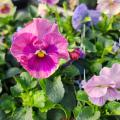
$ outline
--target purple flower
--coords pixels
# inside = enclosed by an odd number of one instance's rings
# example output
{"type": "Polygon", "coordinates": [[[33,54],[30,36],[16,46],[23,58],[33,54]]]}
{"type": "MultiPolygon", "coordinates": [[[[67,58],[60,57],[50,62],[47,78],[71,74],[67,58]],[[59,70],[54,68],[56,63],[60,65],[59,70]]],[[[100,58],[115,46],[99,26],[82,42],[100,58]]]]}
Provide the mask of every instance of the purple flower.
{"type": "Polygon", "coordinates": [[[83,24],[85,24],[89,26],[93,24],[94,25],[98,23],[99,22],[100,14],[97,10],[89,10],[85,4],[81,4],[75,9],[74,14],[72,18],[72,24],[74,29],[78,31],[82,28],[83,24]]]}
{"type": "Polygon", "coordinates": [[[66,59],[68,59],[69,55],[67,49],[68,44],[66,39],[58,32],[58,28],[56,24],[51,24],[48,20],[44,19],[36,18],[24,28],[14,34],[11,48],[10,49],[10,50],[12,54],[20,63],[33,77],[38,78],[46,78],[53,74],[58,68],[59,66],[59,61],[61,58],[66,59]]]}
{"type": "Polygon", "coordinates": [[[114,52],[118,52],[120,49],[120,39],[119,37],[119,42],[114,42],[113,49],[112,47],[113,51],[114,52]]]}

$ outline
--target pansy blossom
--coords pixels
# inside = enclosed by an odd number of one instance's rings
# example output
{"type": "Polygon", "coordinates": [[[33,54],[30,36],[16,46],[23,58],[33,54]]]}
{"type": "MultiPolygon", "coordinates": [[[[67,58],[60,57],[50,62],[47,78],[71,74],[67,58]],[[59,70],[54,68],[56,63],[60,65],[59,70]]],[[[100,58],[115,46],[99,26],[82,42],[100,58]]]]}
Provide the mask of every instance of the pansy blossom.
{"type": "Polygon", "coordinates": [[[99,12],[96,10],[89,10],[85,4],[79,4],[81,5],[77,6],[74,12],[72,19],[72,25],[75,30],[79,31],[83,26],[83,24],[86,24],[87,26],[96,25],[99,21],[100,16],[100,12],[99,12]]]}
{"type": "Polygon", "coordinates": [[[22,29],[18,32],[14,34],[11,48],[10,50],[12,54],[20,63],[33,77],[38,78],[46,78],[53,74],[58,68],[59,66],[59,60],[62,59],[68,59],[69,55],[67,49],[68,43],[66,39],[58,32],[58,28],[56,24],[53,24],[49,22],[50,21],[44,19],[36,18],[24,28],[22,29]]]}
{"type": "Polygon", "coordinates": [[[107,100],[111,101],[116,100],[120,100],[120,90],[119,92],[120,86],[120,64],[115,64],[111,67],[113,68],[104,67],[100,72],[100,75],[98,76],[94,76],[87,82],[83,84],[83,87],[85,91],[88,95],[90,100],[92,103],[97,105],[100,106],[104,105],[107,100]]]}

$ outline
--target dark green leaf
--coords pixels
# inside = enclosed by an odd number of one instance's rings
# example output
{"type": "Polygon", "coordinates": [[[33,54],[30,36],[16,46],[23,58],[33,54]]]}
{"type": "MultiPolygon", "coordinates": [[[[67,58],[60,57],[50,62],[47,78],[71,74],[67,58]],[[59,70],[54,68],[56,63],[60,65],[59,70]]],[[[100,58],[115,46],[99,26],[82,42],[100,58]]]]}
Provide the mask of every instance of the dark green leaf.
{"type": "Polygon", "coordinates": [[[46,90],[48,97],[52,102],[57,103],[61,101],[64,96],[64,92],[65,92],[61,79],[60,75],[59,77],[54,78],[54,80],[53,81],[49,80],[46,80],[46,90]]]}

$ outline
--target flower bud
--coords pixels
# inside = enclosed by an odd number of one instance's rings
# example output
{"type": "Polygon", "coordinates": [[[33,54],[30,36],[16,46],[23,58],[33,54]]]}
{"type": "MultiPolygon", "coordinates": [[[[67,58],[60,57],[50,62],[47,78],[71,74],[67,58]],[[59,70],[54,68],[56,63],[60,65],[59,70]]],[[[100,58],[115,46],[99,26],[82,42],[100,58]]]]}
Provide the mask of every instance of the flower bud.
{"type": "Polygon", "coordinates": [[[69,53],[71,60],[78,60],[80,58],[84,58],[85,57],[85,53],[83,52],[84,51],[78,48],[77,48],[75,49],[71,52],[69,52],[69,53]]]}

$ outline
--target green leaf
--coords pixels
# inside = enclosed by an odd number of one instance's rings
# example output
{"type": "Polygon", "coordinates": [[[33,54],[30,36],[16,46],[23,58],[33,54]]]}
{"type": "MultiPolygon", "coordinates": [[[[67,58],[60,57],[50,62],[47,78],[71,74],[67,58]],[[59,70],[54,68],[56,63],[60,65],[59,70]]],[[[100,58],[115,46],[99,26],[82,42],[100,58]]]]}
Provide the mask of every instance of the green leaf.
{"type": "Polygon", "coordinates": [[[38,111],[33,111],[33,119],[36,120],[47,120],[47,113],[45,113],[38,111]]]}
{"type": "Polygon", "coordinates": [[[97,73],[98,74],[102,68],[102,65],[99,61],[98,63],[96,59],[96,62],[92,62],[91,66],[90,67],[90,68],[93,73],[97,73]]]}
{"type": "Polygon", "coordinates": [[[5,64],[5,53],[1,52],[0,53],[0,65],[5,64]]]}
{"type": "Polygon", "coordinates": [[[76,99],[75,95],[74,86],[72,85],[64,85],[65,89],[65,93],[64,97],[61,102],[62,105],[67,112],[67,116],[70,117],[72,110],[73,110],[77,103],[76,104],[76,99]]]}
{"type": "Polygon", "coordinates": [[[66,74],[64,75],[72,79],[74,77],[78,75],[80,75],[79,69],[75,66],[74,65],[70,65],[63,70],[63,74],[66,74]]]}
{"type": "Polygon", "coordinates": [[[58,109],[53,109],[49,111],[48,114],[48,120],[64,120],[65,119],[66,120],[65,117],[66,119],[65,114],[62,110],[58,109]]]}
{"type": "Polygon", "coordinates": [[[37,15],[37,7],[33,6],[34,5],[29,5],[28,10],[28,11],[31,15],[31,17],[36,17],[37,15]]]}
{"type": "Polygon", "coordinates": [[[14,68],[10,68],[7,72],[5,78],[7,79],[13,77],[21,72],[19,68],[13,67],[14,68]]]}
{"type": "Polygon", "coordinates": [[[5,94],[1,96],[3,97],[0,98],[0,109],[1,109],[7,112],[11,112],[11,111],[15,110],[16,106],[15,108],[15,103],[12,97],[5,94]]]}
{"type": "Polygon", "coordinates": [[[33,76],[28,75],[30,74],[26,72],[22,72],[20,76],[20,79],[18,80],[21,85],[22,86],[24,90],[28,90],[36,87],[37,83],[37,80],[33,78],[31,77],[33,76]]]}
{"type": "Polygon", "coordinates": [[[62,99],[64,96],[65,91],[61,80],[61,79],[60,75],[59,77],[55,77],[52,82],[52,80],[46,80],[46,90],[48,97],[51,101],[55,103],[59,103],[62,99]]]}
{"type": "Polygon", "coordinates": [[[30,91],[25,93],[21,93],[21,97],[23,101],[23,105],[25,106],[36,107],[40,109],[44,107],[45,107],[46,98],[44,93],[41,89],[41,91],[30,91]]]}
{"type": "Polygon", "coordinates": [[[33,104],[34,106],[39,108],[43,108],[45,105],[46,100],[45,95],[43,91],[36,91],[33,95],[33,99],[34,103],[33,104]]]}
{"type": "Polygon", "coordinates": [[[0,109],[0,120],[8,120],[6,118],[6,114],[2,111],[0,109]]]}
{"type": "Polygon", "coordinates": [[[23,91],[23,89],[19,83],[17,83],[17,84],[10,88],[12,95],[15,96],[15,97],[20,95],[23,91]]]}
{"type": "Polygon", "coordinates": [[[120,115],[120,103],[115,101],[113,101],[109,102],[106,106],[106,110],[107,109],[112,113],[110,114],[116,115],[120,115]]]}
{"type": "Polygon", "coordinates": [[[80,107],[80,111],[77,117],[76,116],[76,120],[98,120],[100,117],[100,112],[99,111],[95,111],[90,107],[85,107],[81,109],[80,107]]]}
{"type": "Polygon", "coordinates": [[[83,91],[81,90],[79,90],[76,95],[78,101],[80,101],[84,102],[89,101],[88,98],[87,94],[83,91]]]}
{"type": "Polygon", "coordinates": [[[96,46],[91,42],[87,39],[84,39],[83,42],[84,45],[86,50],[89,52],[96,52],[97,50],[96,51],[96,46]]]}
{"type": "Polygon", "coordinates": [[[32,108],[20,108],[16,110],[13,115],[11,119],[12,120],[34,120],[32,116],[32,108]]]}
{"type": "Polygon", "coordinates": [[[51,109],[56,107],[54,106],[57,104],[55,104],[50,101],[46,101],[45,104],[45,106],[39,110],[42,112],[46,112],[51,109]]]}

